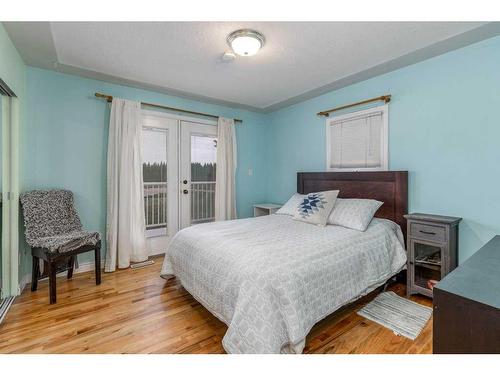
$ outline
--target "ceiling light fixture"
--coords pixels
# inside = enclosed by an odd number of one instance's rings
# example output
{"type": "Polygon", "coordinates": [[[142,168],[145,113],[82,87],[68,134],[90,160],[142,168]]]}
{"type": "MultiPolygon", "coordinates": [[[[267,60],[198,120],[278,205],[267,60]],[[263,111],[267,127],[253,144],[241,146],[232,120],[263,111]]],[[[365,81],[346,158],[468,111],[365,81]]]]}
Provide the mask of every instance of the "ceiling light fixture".
{"type": "Polygon", "coordinates": [[[229,45],[233,50],[237,54],[241,56],[251,56],[255,54],[264,46],[265,40],[264,36],[258,32],[254,30],[248,29],[242,29],[233,32],[227,37],[227,41],[229,45]]]}

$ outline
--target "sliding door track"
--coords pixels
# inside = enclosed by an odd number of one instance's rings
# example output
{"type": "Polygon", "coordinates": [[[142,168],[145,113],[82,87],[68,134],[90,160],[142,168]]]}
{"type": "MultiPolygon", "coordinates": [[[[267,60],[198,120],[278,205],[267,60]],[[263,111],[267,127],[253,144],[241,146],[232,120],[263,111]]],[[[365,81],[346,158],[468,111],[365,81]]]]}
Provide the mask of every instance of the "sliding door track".
{"type": "Polygon", "coordinates": [[[6,298],[1,300],[0,303],[0,324],[1,324],[9,309],[15,297],[8,297],[6,298]]]}

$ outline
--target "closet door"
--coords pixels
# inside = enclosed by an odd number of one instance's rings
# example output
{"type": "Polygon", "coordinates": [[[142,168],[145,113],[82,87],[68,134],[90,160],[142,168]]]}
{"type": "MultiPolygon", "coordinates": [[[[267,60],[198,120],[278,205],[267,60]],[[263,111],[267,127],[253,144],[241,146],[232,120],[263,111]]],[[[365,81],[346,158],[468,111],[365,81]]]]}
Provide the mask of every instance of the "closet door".
{"type": "MultiPolygon", "coordinates": [[[[18,174],[19,150],[18,146],[19,142],[19,100],[11,90],[6,86],[4,81],[0,80],[1,108],[1,188],[1,298],[18,295],[20,292],[19,288],[20,282],[18,277],[19,263],[19,252],[18,248],[19,228],[18,224],[19,218],[19,178],[18,174]]],[[[23,263],[28,261],[25,259],[21,259],[23,263]]]]}

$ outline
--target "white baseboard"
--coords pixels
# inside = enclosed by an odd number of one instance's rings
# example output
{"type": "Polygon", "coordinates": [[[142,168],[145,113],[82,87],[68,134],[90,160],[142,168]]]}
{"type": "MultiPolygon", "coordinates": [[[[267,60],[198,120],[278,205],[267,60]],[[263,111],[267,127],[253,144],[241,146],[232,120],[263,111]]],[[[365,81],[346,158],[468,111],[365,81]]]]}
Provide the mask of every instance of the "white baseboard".
{"type": "MultiPolygon", "coordinates": [[[[84,273],[85,272],[94,271],[95,267],[95,262],[93,261],[88,261],[86,262],[79,262],[79,267],[74,269],[74,274],[84,273]]],[[[27,285],[31,283],[31,273],[27,273],[29,274],[24,275],[19,284],[18,290],[19,294],[21,294],[26,286],[27,285]]],[[[66,272],[62,272],[58,274],[57,273],[57,277],[66,277],[67,273],[66,272]]],[[[105,263],[104,259],[101,259],[101,269],[104,269],[104,263],[105,263]]],[[[44,280],[46,279],[42,279],[40,280],[44,280]]]]}
{"type": "MultiPolygon", "coordinates": [[[[95,267],[95,262],[93,261],[86,261],[88,262],[79,263],[79,267],[78,268],[74,270],[74,274],[82,273],[85,272],[94,271],[95,267]]],[[[101,269],[104,269],[105,260],[103,259],[101,259],[101,269]]],[[[64,276],[64,274],[61,274],[61,276],[64,276]]]]}
{"type": "Polygon", "coordinates": [[[23,291],[27,284],[28,285],[30,283],[31,279],[31,273],[24,275],[19,284],[18,291],[18,295],[20,295],[23,291]]]}

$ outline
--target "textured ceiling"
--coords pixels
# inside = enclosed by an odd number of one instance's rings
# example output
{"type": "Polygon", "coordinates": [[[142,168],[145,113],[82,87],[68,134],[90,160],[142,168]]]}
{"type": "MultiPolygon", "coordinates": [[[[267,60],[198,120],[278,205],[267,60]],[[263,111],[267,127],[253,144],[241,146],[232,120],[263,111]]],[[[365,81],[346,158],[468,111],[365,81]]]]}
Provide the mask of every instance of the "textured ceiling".
{"type": "Polygon", "coordinates": [[[27,64],[75,72],[100,78],[112,77],[116,80],[169,92],[262,110],[278,107],[327,87],[335,87],[335,83],[355,81],[355,77],[367,78],[365,72],[381,73],[384,66],[394,69],[428,57],[424,52],[434,55],[495,34],[487,24],[475,22],[409,22],[405,23],[385,22],[189,22],[63,22],[53,23],[5,23],[6,28],[27,64]],[[226,35],[239,28],[254,28],[266,36],[266,45],[257,55],[245,58],[241,57],[230,63],[220,61],[222,53],[228,50],[226,35]],[[471,34],[486,27],[490,28],[488,32],[471,34]],[[449,40],[456,41],[448,47],[443,43],[449,40]],[[462,44],[458,37],[468,35],[462,44]]]}

